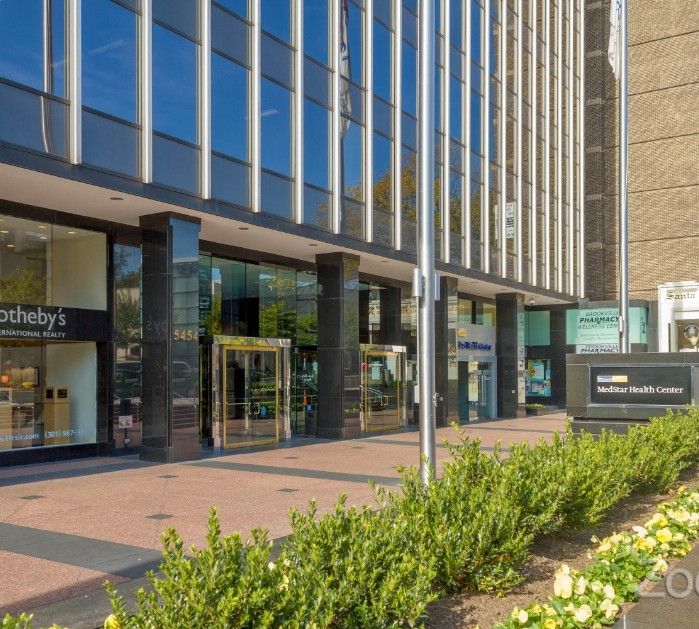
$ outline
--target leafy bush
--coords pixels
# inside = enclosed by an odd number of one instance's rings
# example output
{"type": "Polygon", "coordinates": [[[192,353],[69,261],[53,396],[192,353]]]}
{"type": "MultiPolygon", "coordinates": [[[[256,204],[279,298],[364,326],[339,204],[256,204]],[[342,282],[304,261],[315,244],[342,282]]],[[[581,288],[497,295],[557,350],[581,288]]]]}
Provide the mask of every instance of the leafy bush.
{"type": "Polygon", "coordinates": [[[529,404],[525,404],[525,409],[528,410],[532,410],[543,409],[546,407],[542,404],[536,403],[531,403],[529,404]]]}
{"type": "Polygon", "coordinates": [[[332,513],[325,514],[323,518],[316,518],[316,506],[314,502],[306,515],[294,510],[291,515],[292,535],[285,550],[292,562],[301,568],[311,556],[315,571],[326,576],[325,586],[334,593],[332,626],[352,629],[365,627],[382,628],[413,626],[424,616],[427,603],[437,598],[431,586],[435,578],[434,562],[426,546],[419,543],[418,533],[412,521],[397,517],[389,510],[372,511],[369,507],[345,509],[346,496],[343,494],[332,513]]]}

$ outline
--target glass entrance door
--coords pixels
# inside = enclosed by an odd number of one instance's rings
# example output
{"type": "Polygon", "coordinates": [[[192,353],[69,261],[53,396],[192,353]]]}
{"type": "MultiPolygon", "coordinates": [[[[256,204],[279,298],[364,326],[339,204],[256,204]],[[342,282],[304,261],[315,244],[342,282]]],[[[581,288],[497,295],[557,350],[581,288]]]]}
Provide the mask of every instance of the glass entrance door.
{"type": "Polygon", "coordinates": [[[387,430],[394,430],[400,428],[401,388],[401,355],[395,352],[373,351],[364,352],[363,371],[363,403],[365,422],[365,432],[373,432],[387,430]]]}
{"type": "Polygon", "coordinates": [[[492,363],[469,362],[468,377],[469,386],[468,391],[469,413],[469,417],[483,419],[488,418],[492,418],[491,401],[492,397],[491,393],[492,385],[492,363]]]}
{"type": "Polygon", "coordinates": [[[223,427],[223,448],[229,448],[274,443],[278,441],[279,392],[278,361],[276,348],[225,346],[224,351],[224,376],[223,380],[224,398],[223,427]]]}

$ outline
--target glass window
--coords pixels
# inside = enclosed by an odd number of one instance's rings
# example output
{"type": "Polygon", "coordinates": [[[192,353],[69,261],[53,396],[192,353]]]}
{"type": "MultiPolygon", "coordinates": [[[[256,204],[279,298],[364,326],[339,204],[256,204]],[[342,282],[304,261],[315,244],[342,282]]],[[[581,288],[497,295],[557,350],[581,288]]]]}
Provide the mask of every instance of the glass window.
{"type": "Polygon", "coordinates": [[[137,17],[135,13],[109,0],[92,0],[82,4],[82,101],[83,105],[131,122],[137,122],[137,100],[138,96],[137,81],[137,17]]]}
{"type": "Polygon", "coordinates": [[[325,189],[330,189],[330,164],[329,135],[331,120],[330,112],[323,107],[305,99],[304,104],[304,178],[306,182],[325,189]]]}
{"type": "Polygon", "coordinates": [[[152,87],[153,99],[153,130],[193,143],[197,143],[197,45],[154,23],[152,47],[153,67],[152,87]]]}
{"type": "Polygon", "coordinates": [[[216,3],[241,16],[247,19],[248,15],[248,0],[216,0],[216,3]]]}
{"type": "Polygon", "coordinates": [[[342,198],[341,231],[344,234],[359,238],[364,238],[364,205],[342,198]]]}
{"type": "Polygon", "coordinates": [[[481,128],[482,122],[481,112],[482,108],[482,97],[476,93],[472,91],[471,94],[471,149],[482,155],[482,144],[481,140],[482,134],[481,128]]]}
{"type": "Polygon", "coordinates": [[[200,154],[199,150],[188,145],[154,134],[153,139],[153,178],[154,182],[195,194],[199,192],[199,166],[200,154]]]}
{"type": "Polygon", "coordinates": [[[351,2],[346,5],[348,7],[348,11],[346,15],[346,23],[348,42],[347,63],[343,62],[341,65],[341,74],[358,84],[363,86],[363,24],[364,12],[351,2]]]}
{"type": "Polygon", "coordinates": [[[462,124],[463,120],[462,115],[463,100],[462,89],[463,85],[456,77],[450,76],[450,133],[452,137],[460,141],[462,140],[462,124]]]}
{"type": "Polygon", "coordinates": [[[250,207],[249,194],[250,167],[235,161],[221,157],[213,154],[211,158],[212,178],[212,198],[244,207],[250,207]]]}
{"type": "Polygon", "coordinates": [[[386,138],[379,134],[373,133],[373,201],[374,207],[390,212],[392,212],[392,142],[386,138]]]}
{"type": "Polygon", "coordinates": [[[417,114],[417,50],[405,42],[402,42],[402,49],[403,56],[402,61],[402,109],[416,117],[417,114]]]}
{"type": "Polygon", "coordinates": [[[343,124],[349,125],[341,140],[342,150],[342,167],[343,189],[344,194],[359,200],[363,200],[364,196],[363,187],[363,168],[364,130],[360,125],[349,123],[343,120],[343,124]]]}
{"type": "Polygon", "coordinates": [[[328,0],[304,0],[303,6],[304,14],[304,53],[328,66],[329,64],[329,48],[328,44],[330,23],[329,16],[329,9],[328,0]]]}
{"type": "Polygon", "coordinates": [[[289,48],[270,37],[263,34],[261,38],[261,57],[262,73],[293,89],[293,53],[289,48]]]}
{"type": "Polygon", "coordinates": [[[473,60],[483,66],[482,57],[482,33],[483,11],[477,0],[472,0],[471,17],[471,51],[473,60]]]}
{"type": "Polygon", "coordinates": [[[261,178],[261,188],[262,192],[261,201],[261,206],[263,211],[288,219],[292,217],[293,197],[293,191],[294,185],[292,181],[263,171],[261,178]]]}
{"type": "Polygon", "coordinates": [[[241,20],[220,9],[212,5],[211,28],[212,48],[219,52],[245,64],[249,64],[249,33],[250,27],[241,20]]]}
{"type": "Polygon", "coordinates": [[[374,16],[379,19],[385,24],[391,28],[393,24],[393,12],[392,8],[393,0],[374,0],[374,16]]]}
{"type": "Polygon", "coordinates": [[[328,106],[331,106],[331,74],[327,69],[306,57],[304,60],[304,94],[328,106]]]}
{"type": "Polygon", "coordinates": [[[417,147],[417,121],[412,117],[404,113],[402,116],[402,143],[416,150],[417,147]]]}
{"type": "Polygon", "coordinates": [[[402,24],[403,30],[402,35],[405,39],[416,47],[418,42],[417,33],[417,17],[403,6],[402,13],[402,24]]]}
{"type": "Polygon", "coordinates": [[[198,28],[198,0],[152,0],[152,5],[153,19],[176,30],[185,35],[193,39],[199,39],[198,28]]]}
{"type": "Polygon", "coordinates": [[[140,172],[139,165],[140,131],[136,128],[87,111],[83,111],[82,118],[82,158],[83,162],[103,169],[121,173],[137,178],[140,172]]]}
{"type": "Polygon", "coordinates": [[[48,61],[47,73],[44,72],[44,21],[43,10],[45,2],[41,0],[3,0],[0,4],[0,76],[7,78],[30,87],[63,97],[67,94],[66,80],[65,0],[56,0],[51,3],[51,18],[48,27],[52,44],[48,61]]]}
{"type": "Polygon", "coordinates": [[[211,104],[212,150],[243,160],[248,161],[248,100],[250,73],[247,69],[215,53],[211,57],[211,104]]]}
{"type": "Polygon", "coordinates": [[[291,43],[292,6],[293,4],[292,0],[260,0],[261,6],[261,26],[263,30],[271,34],[281,40],[287,43],[291,43]]]}
{"type": "Polygon", "coordinates": [[[374,20],[373,81],[374,89],[374,93],[390,103],[392,100],[392,48],[391,44],[392,38],[392,33],[378,21],[374,20]]]}
{"type": "Polygon", "coordinates": [[[331,229],[331,218],[332,196],[333,195],[309,186],[304,186],[304,223],[328,229],[331,229]]]}
{"type": "Polygon", "coordinates": [[[462,0],[450,0],[450,20],[451,22],[450,27],[451,43],[458,48],[463,48],[462,41],[462,0]]]}
{"type": "Polygon", "coordinates": [[[262,167],[291,177],[291,153],[292,149],[291,136],[292,95],[290,91],[267,79],[262,79],[262,112],[261,153],[262,167]]]}
{"type": "Polygon", "coordinates": [[[389,137],[393,137],[393,127],[392,123],[393,111],[393,107],[387,104],[383,101],[375,97],[373,111],[374,117],[373,119],[374,129],[389,137]]]}

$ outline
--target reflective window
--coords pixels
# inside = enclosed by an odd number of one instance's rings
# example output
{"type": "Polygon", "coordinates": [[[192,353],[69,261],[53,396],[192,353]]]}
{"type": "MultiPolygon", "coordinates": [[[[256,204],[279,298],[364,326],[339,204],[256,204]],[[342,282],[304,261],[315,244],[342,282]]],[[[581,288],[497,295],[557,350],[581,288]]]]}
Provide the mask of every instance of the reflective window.
{"type": "Polygon", "coordinates": [[[154,134],[153,139],[153,178],[154,182],[195,194],[199,192],[199,175],[200,151],[188,145],[154,134]]]}
{"type": "Polygon", "coordinates": [[[393,113],[393,107],[392,107],[383,101],[375,97],[374,99],[373,118],[374,129],[389,137],[393,137],[393,125],[392,121],[393,113]]]}
{"type": "Polygon", "coordinates": [[[405,42],[402,42],[402,109],[415,117],[417,113],[417,50],[405,42]]]}
{"type": "Polygon", "coordinates": [[[343,119],[343,123],[349,125],[342,138],[342,167],[343,189],[344,194],[359,200],[363,200],[364,196],[363,189],[363,155],[364,141],[363,141],[364,129],[360,125],[347,123],[343,119]]]}
{"type": "Polygon", "coordinates": [[[82,159],[84,163],[104,169],[129,175],[136,178],[140,172],[139,166],[140,132],[136,127],[118,122],[109,118],[97,115],[87,111],[83,111],[82,118],[82,159]]]}
{"type": "Polygon", "coordinates": [[[462,41],[462,0],[450,0],[450,29],[451,43],[458,48],[463,48],[462,41]]]}
{"type": "Polygon", "coordinates": [[[287,219],[292,217],[294,183],[288,179],[271,174],[263,171],[261,177],[261,207],[264,212],[271,213],[287,219]]]}
{"type": "Polygon", "coordinates": [[[286,43],[291,43],[292,8],[293,4],[292,0],[259,0],[261,4],[261,26],[263,30],[273,35],[286,43]]]}
{"type": "Polygon", "coordinates": [[[131,122],[137,122],[137,17],[135,13],[109,0],[92,0],[82,4],[82,101],[83,105],[131,122]]]}
{"type": "Polygon", "coordinates": [[[329,134],[331,119],[329,110],[306,99],[304,103],[304,178],[306,182],[325,189],[330,189],[330,165],[329,134]]]}
{"type": "Polygon", "coordinates": [[[154,23],[152,31],[153,37],[152,46],[153,68],[152,86],[153,100],[153,130],[193,143],[197,143],[197,45],[154,23]]]}
{"type": "Polygon", "coordinates": [[[0,75],[17,82],[64,98],[67,94],[66,75],[65,0],[55,0],[50,4],[51,14],[47,29],[52,44],[47,59],[47,73],[44,72],[44,0],[3,0],[0,4],[0,75]]]}
{"type": "Polygon", "coordinates": [[[471,52],[473,61],[474,61],[482,65],[482,33],[483,11],[477,0],[472,0],[471,15],[471,52]]]}
{"type": "Polygon", "coordinates": [[[216,3],[241,16],[247,19],[248,15],[248,0],[216,0],[216,3]]]}
{"type": "Polygon", "coordinates": [[[341,75],[349,78],[359,85],[363,85],[363,24],[364,12],[351,2],[347,3],[348,11],[345,15],[348,41],[347,61],[342,63],[341,68],[341,75]]]}
{"type": "Polygon", "coordinates": [[[402,29],[403,27],[402,36],[414,46],[417,46],[417,29],[418,31],[417,22],[417,17],[403,6],[402,15],[402,29]]]}
{"type": "Polygon", "coordinates": [[[482,145],[481,140],[482,134],[481,130],[482,118],[481,109],[482,111],[482,97],[472,91],[471,94],[471,148],[476,152],[482,154],[482,145]]]}
{"type": "Polygon", "coordinates": [[[373,203],[375,208],[379,208],[388,212],[392,211],[392,142],[386,138],[379,134],[373,133],[373,203]]]}
{"type": "Polygon", "coordinates": [[[157,21],[172,28],[193,39],[198,39],[198,16],[197,11],[198,0],[152,0],[152,4],[153,20],[157,21]]]}
{"type": "Polygon", "coordinates": [[[304,223],[328,229],[331,229],[332,195],[328,193],[309,186],[304,186],[304,223]]]}
{"type": "Polygon", "coordinates": [[[218,200],[246,207],[250,205],[249,195],[250,175],[250,167],[233,160],[216,155],[212,155],[211,159],[212,197],[218,200]]]}
{"type": "Polygon", "coordinates": [[[303,6],[304,16],[304,53],[328,66],[329,64],[329,48],[328,44],[330,23],[329,14],[329,0],[304,0],[303,6]]]}
{"type": "Polygon", "coordinates": [[[261,153],[262,167],[291,177],[291,153],[292,149],[291,138],[292,92],[267,79],[262,78],[262,106],[261,153]]]}
{"type": "Polygon", "coordinates": [[[462,116],[463,100],[462,89],[463,85],[459,80],[452,76],[450,79],[450,133],[452,137],[460,141],[462,140],[462,116]]]}
{"type": "Polygon", "coordinates": [[[392,35],[390,31],[378,21],[374,20],[374,28],[373,33],[374,37],[373,64],[373,79],[374,93],[390,103],[392,99],[392,35]]]}
{"type": "Polygon", "coordinates": [[[246,23],[213,5],[212,7],[211,28],[212,48],[224,55],[245,64],[249,64],[249,33],[250,27],[246,23]]]}
{"type": "Polygon", "coordinates": [[[211,106],[212,150],[243,160],[248,160],[248,126],[247,122],[249,82],[249,70],[215,53],[211,56],[211,106]]]}
{"type": "Polygon", "coordinates": [[[267,76],[291,88],[293,87],[293,52],[286,46],[280,43],[267,35],[263,34],[261,38],[261,59],[262,73],[267,76]]]}
{"type": "Polygon", "coordinates": [[[392,8],[393,0],[374,0],[374,16],[379,19],[385,24],[391,28],[393,25],[393,10],[392,8]]]}
{"type": "Polygon", "coordinates": [[[331,91],[331,74],[326,68],[307,58],[304,61],[304,91],[305,95],[318,101],[330,107],[332,98],[331,91]]]}

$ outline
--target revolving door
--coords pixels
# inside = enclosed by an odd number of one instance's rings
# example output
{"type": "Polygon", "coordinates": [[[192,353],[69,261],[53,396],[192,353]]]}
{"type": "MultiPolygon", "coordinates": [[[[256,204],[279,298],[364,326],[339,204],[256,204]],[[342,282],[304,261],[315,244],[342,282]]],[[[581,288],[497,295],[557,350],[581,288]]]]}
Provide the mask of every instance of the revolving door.
{"type": "Polygon", "coordinates": [[[398,346],[361,345],[362,394],[362,420],[364,432],[375,432],[400,429],[405,423],[406,414],[405,410],[404,389],[406,369],[406,358],[405,347],[398,346]]]}

